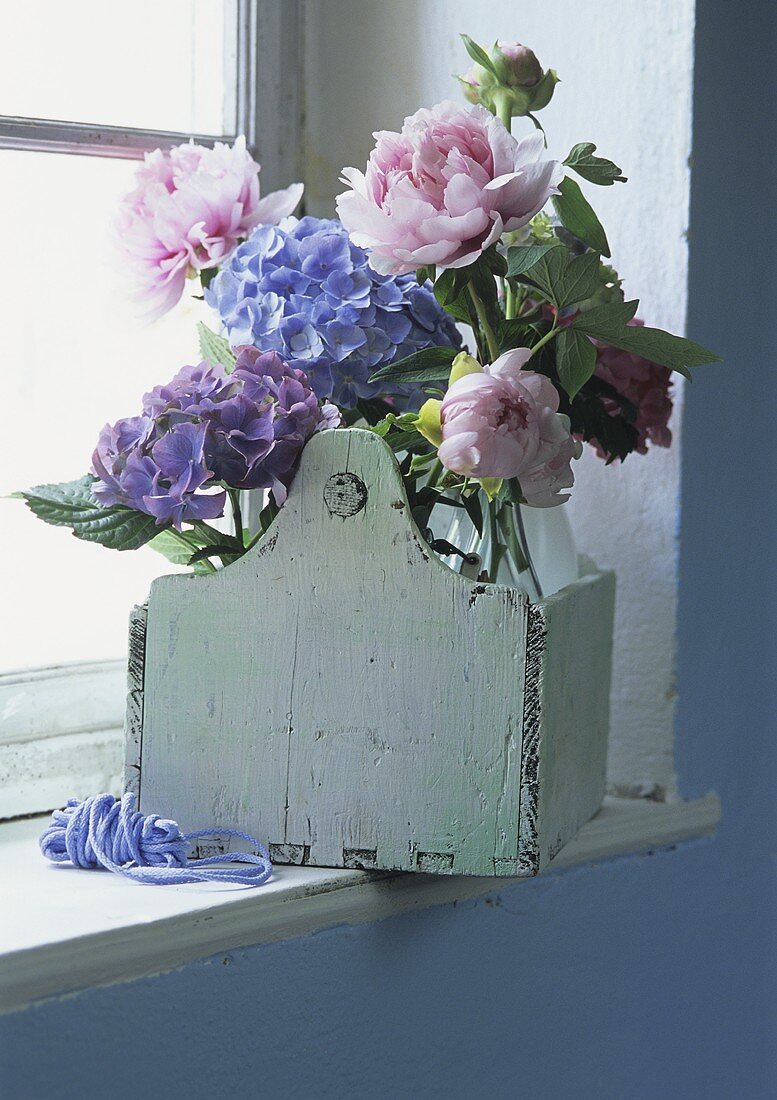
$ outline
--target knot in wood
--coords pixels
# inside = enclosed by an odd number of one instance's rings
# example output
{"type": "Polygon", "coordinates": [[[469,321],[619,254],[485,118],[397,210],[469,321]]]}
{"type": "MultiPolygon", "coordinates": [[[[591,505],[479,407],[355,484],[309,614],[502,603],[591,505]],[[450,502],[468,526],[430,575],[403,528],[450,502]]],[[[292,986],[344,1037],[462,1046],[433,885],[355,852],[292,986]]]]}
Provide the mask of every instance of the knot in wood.
{"type": "Polygon", "coordinates": [[[367,501],[368,491],[363,481],[354,474],[347,472],[340,472],[330,476],[325,485],[323,492],[324,501],[330,514],[345,518],[355,515],[363,509],[367,501]]]}

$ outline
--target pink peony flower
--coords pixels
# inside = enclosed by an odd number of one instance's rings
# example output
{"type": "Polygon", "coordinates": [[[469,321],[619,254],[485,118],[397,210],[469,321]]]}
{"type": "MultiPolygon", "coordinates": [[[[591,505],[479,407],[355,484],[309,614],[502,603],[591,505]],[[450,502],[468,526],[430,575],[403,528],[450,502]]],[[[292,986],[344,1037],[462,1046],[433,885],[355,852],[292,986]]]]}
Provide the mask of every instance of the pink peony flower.
{"type": "Polygon", "coordinates": [[[563,503],[569,495],[560,495],[560,490],[571,488],[575,480],[569,463],[579,456],[582,447],[570,434],[569,418],[558,413],[559,395],[552,383],[543,375],[521,369],[531,355],[530,349],[522,348],[506,352],[491,365],[458,378],[449,388],[441,404],[440,415],[443,441],[438,450],[439,458],[449,470],[467,476],[485,478],[518,478],[526,503],[543,508],[563,503]]]}
{"type": "Polygon", "coordinates": [[[370,250],[370,264],[382,274],[404,274],[431,263],[444,268],[468,266],[506,231],[516,230],[528,222],[557,191],[564,174],[560,162],[542,159],[543,137],[539,132],[517,142],[501,122],[482,107],[465,108],[448,101],[406,118],[401,132],[379,131],[365,174],[353,168],[344,169],[342,180],[352,188],[337,197],[337,212],[355,244],[370,250]]]}
{"type": "Polygon", "coordinates": [[[260,199],[258,175],[260,167],[246,150],[245,138],[239,137],[232,147],[218,142],[213,149],[191,143],[147,154],[137,173],[137,188],[122,199],[114,227],[122,263],[127,266],[135,286],[135,299],[146,303],[149,317],[158,317],[170,309],[181,296],[187,276],[220,264],[257,223],[276,224],[294,210],[302,195],[303,185],[298,183],[260,199]]]}
{"type": "MultiPolygon", "coordinates": [[[[634,425],[638,434],[636,452],[646,455],[648,442],[656,446],[669,447],[673,436],[668,426],[673,407],[670,394],[671,384],[671,371],[666,367],[654,363],[634,354],[597,342],[597,357],[596,376],[609,383],[638,409],[634,425]]],[[[611,415],[618,415],[621,409],[616,403],[604,400],[611,415]]],[[[591,443],[601,457],[606,457],[598,442],[592,439],[591,443]]],[[[635,318],[629,325],[644,325],[643,321],[635,318]]]]}

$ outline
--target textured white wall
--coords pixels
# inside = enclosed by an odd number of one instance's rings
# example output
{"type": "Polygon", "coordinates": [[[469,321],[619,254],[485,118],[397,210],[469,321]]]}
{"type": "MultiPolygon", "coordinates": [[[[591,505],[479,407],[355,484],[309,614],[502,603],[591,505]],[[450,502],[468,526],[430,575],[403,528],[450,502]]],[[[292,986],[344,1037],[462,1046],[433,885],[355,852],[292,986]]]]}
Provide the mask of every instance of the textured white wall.
{"type": "MultiPolygon", "coordinates": [[[[308,210],[330,216],[341,166],[363,164],[371,147],[372,130],[399,127],[404,116],[443,98],[459,98],[453,74],[469,66],[457,34],[462,30],[481,42],[515,38],[533,47],[543,64],[557,69],[562,79],[551,105],[542,113],[552,153],[563,157],[575,141],[590,140],[623,167],[630,183],[606,189],[589,187],[588,192],[605,225],[627,296],[642,298],[640,313],[647,322],[681,332],[685,316],[694,0],[547,0],[543,3],[505,3],[494,0],[306,0],[308,210]]],[[[644,793],[659,788],[671,797],[676,790],[673,757],[680,391],[672,424],[676,446],[608,468],[588,453],[577,466],[577,487],[569,507],[579,546],[602,564],[616,568],[619,582],[609,774],[612,788],[644,793]]]]}

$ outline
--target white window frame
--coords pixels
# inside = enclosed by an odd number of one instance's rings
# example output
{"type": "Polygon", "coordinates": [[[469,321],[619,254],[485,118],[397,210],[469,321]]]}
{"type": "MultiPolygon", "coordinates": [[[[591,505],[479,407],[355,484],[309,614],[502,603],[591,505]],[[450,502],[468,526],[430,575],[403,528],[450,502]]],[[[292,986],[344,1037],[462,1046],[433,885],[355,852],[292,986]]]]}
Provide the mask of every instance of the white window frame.
{"type": "MultiPolygon", "coordinates": [[[[206,146],[244,134],[249,148],[262,165],[262,188],[265,193],[303,178],[302,149],[304,19],[303,0],[228,0],[226,7],[225,71],[234,78],[225,89],[224,134],[213,135],[0,115],[0,148],[137,160],[156,148],[167,149],[191,138],[206,146]]],[[[0,819],[48,811],[72,797],[118,788],[125,701],[125,664],[121,661],[92,661],[0,673],[0,819]]]]}

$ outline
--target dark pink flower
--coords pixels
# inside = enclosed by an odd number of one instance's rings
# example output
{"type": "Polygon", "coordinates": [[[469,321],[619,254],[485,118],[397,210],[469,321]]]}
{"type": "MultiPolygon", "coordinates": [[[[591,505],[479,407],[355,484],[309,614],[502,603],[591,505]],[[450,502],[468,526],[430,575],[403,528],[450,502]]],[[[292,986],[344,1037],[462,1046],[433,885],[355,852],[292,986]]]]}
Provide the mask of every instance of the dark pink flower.
{"type": "MultiPolygon", "coordinates": [[[[672,441],[672,434],[668,426],[673,407],[671,396],[671,372],[667,367],[654,363],[634,354],[597,342],[597,357],[596,376],[613,386],[619,393],[636,407],[637,413],[634,425],[639,435],[635,450],[646,455],[649,443],[656,446],[669,447],[672,441]]],[[[613,416],[620,414],[621,408],[616,402],[604,399],[605,405],[613,416]]],[[[607,457],[598,442],[592,438],[591,443],[601,457],[607,457]]],[[[643,325],[642,320],[634,319],[630,325],[643,325]]]]}

